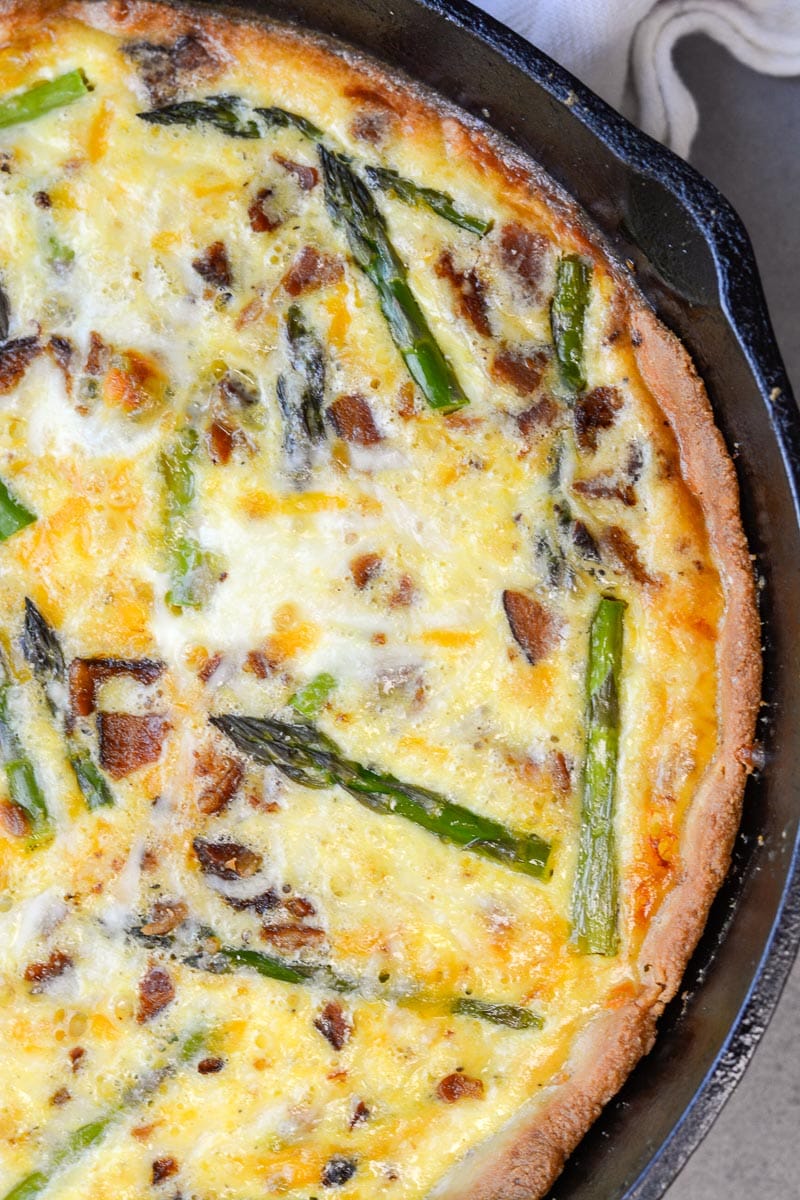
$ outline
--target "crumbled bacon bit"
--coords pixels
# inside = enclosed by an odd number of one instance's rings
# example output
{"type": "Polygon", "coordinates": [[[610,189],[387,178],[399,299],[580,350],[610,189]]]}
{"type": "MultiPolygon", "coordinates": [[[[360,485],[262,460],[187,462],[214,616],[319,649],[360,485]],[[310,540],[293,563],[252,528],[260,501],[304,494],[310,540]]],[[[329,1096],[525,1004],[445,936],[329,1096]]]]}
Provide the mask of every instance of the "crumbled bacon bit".
{"type": "Polygon", "coordinates": [[[321,928],[300,925],[282,924],[269,924],[263,926],[261,930],[261,936],[263,940],[268,942],[283,952],[291,952],[301,949],[310,944],[317,944],[326,936],[321,928]]]}
{"type": "Polygon", "coordinates": [[[559,633],[559,626],[555,617],[537,600],[525,593],[505,589],[502,598],[503,604],[512,634],[530,663],[534,665],[548,654],[555,644],[559,633]]]}
{"type": "Polygon", "coordinates": [[[204,1075],[217,1073],[222,1070],[224,1066],[224,1062],[223,1058],[216,1056],[209,1056],[201,1060],[197,1065],[197,1069],[200,1074],[204,1075]]]}
{"type": "Polygon", "coordinates": [[[198,672],[198,677],[202,683],[208,683],[209,681],[223,661],[223,656],[221,652],[216,652],[208,656],[198,672]]]}
{"type": "Polygon", "coordinates": [[[162,967],[152,965],[139,983],[139,1005],[137,1013],[137,1022],[142,1024],[150,1020],[161,1012],[171,1003],[175,996],[175,988],[169,973],[162,967]]]}
{"type": "Polygon", "coordinates": [[[516,417],[518,427],[523,437],[529,439],[536,433],[551,428],[558,416],[559,410],[555,401],[550,396],[544,395],[542,399],[516,417]]]}
{"type": "Polygon", "coordinates": [[[49,194],[43,190],[35,192],[33,199],[36,206],[46,211],[52,207],[52,200],[49,194]]]}
{"type": "Polygon", "coordinates": [[[484,1092],[484,1086],[481,1079],[471,1077],[461,1072],[453,1072],[438,1083],[436,1090],[437,1097],[448,1104],[452,1104],[464,1098],[482,1099],[484,1092]]]}
{"type": "Polygon", "coordinates": [[[414,386],[410,381],[406,381],[399,387],[397,408],[400,416],[403,420],[407,421],[412,419],[417,415],[418,411],[414,386]]]}
{"type": "Polygon", "coordinates": [[[221,290],[229,290],[232,285],[232,272],[226,248],[223,241],[219,240],[207,247],[205,251],[192,261],[192,267],[206,282],[221,290]]]}
{"type": "MultiPolygon", "coordinates": [[[[187,33],[172,44],[158,44],[142,41],[122,45],[122,52],[138,66],[142,80],[153,103],[164,104],[171,100],[186,83],[201,77],[208,77],[216,71],[220,61],[197,33],[187,33]]],[[[119,2],[118,8],[127,7],[119,2]]]]}
{"type": "Polygon", "coordinates": [[[457,298],[460,313],[479,333],[487,337],[491,336],[491,326],[489,320],[485,285],[473,267],[463,272],[455,266],[451,250],[444,250],[435,264],[435,271],[438,276],[449,281],[457,298]]]}
{"type": "Polygon", "coordinates": [[[19,838],[27,837],[30,831],[30,821],[24,810],[17,805],[8,801],[1,801],[0,806],[0,824],[10,836],[19,838]]]}
{"type": "Polygon", "coordinates": [[[622,397],[614,387],[598,387],[576,399],[574,410],[575,435],[579,448],[586,453],[593,453],[597,450],[599,432],[610,428],[614,425],[617,415],[623,404],[622,397]]]}
{"type": "Polygon", "coordinates": [[[248,209],[248,216],[251,228],[255,233],[271,232],[278,228],[283,222],[283,218],[277,214],[272,202],[274,194],[272,189],[267,186],[258,190],[248,209]]]}
{"type": "Polygon", "coordinates": [[[158,714],[139,715],[111,712],[98,713],[99,751],[100,765],[115,779],[120,779],[145,766],[157,761],[161,755],[163,743],[170,726],[166,718],[158,714]]]}
{"type": "Polygon", "coordinates": [[[338,434],[344,441],[354,444],[364,446],[374,445],[382,440],[382,436],[376,424],[368,401],[359,393],[339,396],[329,407],[328,412],[338,434]]]}
{"type": "Polygon", "coordinates": [[[234,756],[218,750],[212,743],[195,755],[195,772],[202,785],[197,802],[199,810],[207,815],[219,812],[227,805],[238,789],[244,776],[244,768],[240,760],[234,756]]]}
{"type": "Polygon", "coordinates": [[[250,909],[261,915],[281,905],[281,900],[275,889],[269,889],[252,897],[240,898],[229,896],[223,896],[226,903],[237,911],[244,911],[250,909]]]}
{"type": "Polygon", "coordinates": [[[357,1125],[365,1123],[369,1118],[371,1114],[369,1109],[363,1100],[359,1100],[354,1109],[349,1122],[349,1128],[352,1129],[357,1125]]]}
{"type": "Polygon", "coordinates": [[[504,226],[500,235],[500,253],[502,263],[509,271],[513,272],[529,291],[536,292],[541,281],[550,244],[545,236],[514,222],[504,226]]]}
{"type": "Polygon", "coordinates": [[[63,1087],[59,1089],[51,1096],[49,1101],[50,1105],[58,1107],[62,1106],[71,1100],[71,1094],[67,1088],[63,1087]]]}
{"type": "Polygon", "coordinates": [[[187,918],[189,911],[185,902],[181,901],[158,900],[154,905],[147,922],[141,926],[141,933],[148,936],[162,936],[171,932],[187,918]]]}
{"type": "Polygon", "coordinates": [[[248,673],[253,674],[258,678],[265,679],[273,672],[275,665],[269,657],[261,650],[254,650],[247,653],[243,667],[243,670],[248,673]]]}
{"type": "Polygon", "coordinates": [[[560,750],[551,750],[547,756],[547,762],[550,774],[555,788],[563,795],[569,794],[572,787],[572,781],[570,769],[565,754],[560,750]]]}
{"type": "Polygon", "coordinates": [[[206,434],[206,440],[209,456],[215,465],[224,465],[229,462],[233,450],[235,438],[235,430],[227,423],[219,419],[214,419],[206,434]]]}
{"type": "Polygon", "coordinates": [[[63,373],[68,391],[71,387],[72,379],[70,367],[74,352],[74,347],[69,338],[61,335],[52,335],[47,344],[47,350],[56,364],[63,373]]]}
{"type": "Polygon", "coordinates": [[[106,679],[121,675],[129,675],[138,682],[149,685],[155,682],[165,670],[165,663],[147,658],[139,659],[121,659],[107,657],[75,658],[70,665],[69,676],[70,708],[76,716],[87,717],[95,710],[97,689],[106,679]]]}
{"type": "Polygon", "coordinates": [[[413,603],[416,597],[416,589],[413,579],[407,574],[402,574],[396,588],[388,600],[391,607],[408,607],[413,603]]]}
{"type": "Polygon", "coordinates": [[[43,348],[37,337],[32,336],[5,342],[0,348],[0,395],[7,395],[14,389],[21,380],[30,365],[41,352],[43,348]]]}
{"type": "Polygon", "coordinates": [[[350,127],[350,132],[354,138],[371,143],[373,145],[378,146],[385,140],[392,122],[392,116],[388,111],[378,110],[360,112],[354,117],[350,127]]]}
{"type": "Polygon", "coordinates": [[[313,1021],[314,1026],[336,1051],[340,1051],[349,1039],[352,1032],[352,1026],[345,1016],[341,1005],[335,1001],[329,1001],[313,1021]]]}
{"type": "Polygon", "coordinates": [[[77,1046],[70,1049],[68,1056],[70,1060],[73,1073],[77,1073],[81,1068],[86,1052],[84,1048],[79,1046],[77,1046]]]}
{"type": "Polygon", "coordinates": [[[511,386],[522,397],[532,395],[539,386],[543,372],[550,358],[544,350],[531,353],[505,346],[495,354],[490,367],[490,374],[495,381],[511,386]]]}
{"type": "Polygon", "coordinates": [[[363,590],[381,571],[383,564],[383,560],[379,554],[372,552],[368,552],[352,559],[350,563],[350,571],[354,584],[359,590],[363,590]]]}
{"type": "Polygon", "coordinates": [[[157,1159],[152,1162],[152,1184],[157,1185],[176,1174],[179,1168],[176,1160],[171,1156],[157,1159]]]}
{"type": "Polygon", "coordinates": [[[95,331],[91,331],[89,337],[89,347],[85,367],[86,373],[93,376],[100,376],[107,368],[111,351],[99,334],[95,331]]]}
{"type": "Polygon", "coordinates": [[[197,836],[193,842],[193,847],[203,872],[222,879],[231,880],[250,877],[260,870],[263,864],[263,855],[233,841],[209,842],[197,836]]]}
{"type": "Polygon", "coordinates": [[[591,499],[617,499],[627,506],[634,506],[637,502],[636,490],[630,482],[623,482],[606,473],[604,473],[593,478],[574,481],[572,485],[574,491],[591,499]]]}
{"type": "Polygon", "coordinates": [[[309,900],[300,896],[294,896],[284,900],[284,906],[291,915],[299,920],[302,920],[309,916],[316,915],[316,909],[313,903],[309,900]]]}
{"type": "Polygon", "coordinates": [[[658,581],[647,570],[641,560],[637,547],[625,530],[617,526],[609,526],[601,535],[601,546],[615,561],[618,566],[629,574],[638,583],[642,585],[653,585],[658,581]]]}
{"type": "Polygon", "coordinates": [[[34,985],[30,990],[34,993],[41,993],[50,981],[61,976],[65,971],[73,966],[73,960],[70,956],[58,950],[54,950],[46,961],[29,963],[24,972],[24,980],[34,985]]]}
{"type": "Polygon", "coordinates": [[[311,245],[306,245],[295,258],[283,279],[283,285],[288,294],[295,298],[306,292],[318,289],[343,278],[343,263],[340,258],[320,251],[311,245]]]}
{"type": "Polygon", "coordinates": [[[294,176],[301,190],[310,191],[316,186],[319,180],[319,172],[315,167],[297,162],[286,158],[278,153],[273,153],[273,160],[289,173],[294,176]]]}

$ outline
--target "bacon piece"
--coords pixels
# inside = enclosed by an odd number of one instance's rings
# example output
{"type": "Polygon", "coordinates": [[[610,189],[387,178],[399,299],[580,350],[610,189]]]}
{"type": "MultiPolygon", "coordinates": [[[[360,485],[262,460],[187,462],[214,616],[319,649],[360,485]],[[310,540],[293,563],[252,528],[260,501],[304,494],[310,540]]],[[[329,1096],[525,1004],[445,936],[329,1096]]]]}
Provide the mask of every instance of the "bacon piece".
{"type": "Polygon", "coordinates": [[[127,413],[137,413],[159,401],[163,396],[166,386],[166,381],[162,370],[153,359],[134,350],[128,350],[116,357],[103,379],[102,394],[105,403],[122,409],[127,413]]]}
{"type": "Polygon", "coordinates": [[[34,984],[31,990],[34,994],[42,992],[50,981],[61,976],[65,971],[73,966],[73,960],[70,956],[58,950],[54,950],[46,961],[29,963],[24,972],[24,979],[28,982],[34,984]]]}
{"type": "Polygon", "coordinates": [[[278,664],[261,650],[254,650],[247,653],[243,669],[248,673],[254,674],[257,678],[264,679],[268,678],[278,664]]]}
{"type": "Polygon", "coordinates": [[[591,499],[617,499],[627,506],[634,506],[638,502],[634,486],[630,483],[621,481],[606,472],[593,478],[575,481],[572,485],[574,491],[591,499]]]}
{"type": "Polygon", "coordinates": [[[455,266],[451,250],[444,250],[435,264],[435,271],[438,276],[449,281],[457,298],[460,313],[479,333],[487,337],[491,336],[491,326],[489,320],[485,285],[473,267],[463,272],[455,266]]]}
{"type": "Polygon", "coordinates": [[[252,897],[240,898],[224,895],[223,900],[236,911],[243,911],[251,909],[259,915],[263,915],[281,905],[281,900],[275,889],[269,889],[252,897]]]}
{"type": "Polygon", "coordinates": [[[484,1094],[484,1086],[481,1079],[471,1077],[461,1072],[455,1072],[441,1079],[436,1088],[437,1097],[448,1104],[452,1104],[464,1098],[482,1099],[484,1094]]]}
{"type": "Polygon", "coordinates": [[[287,899],[283,902],[286,910],[294,917],[299,920],[302,920],[309,916],[316,915],[316,909],[313,903],[304,897],[298,896],[294,896],[287,899]]]}
{"type": "Polygon", "coordinates": [[[86,1053],[85,1048],[77,1046],[70,1049],[68,1056],[70,1060],[73,1073],[77,1073],[81,1068],[82,1063],[86,1053]]]}
{"type": "Polygon", "coordinates": [[[559,633],[559,626],[557,620],[545,607],[532,597],[525,593],[505,589],[502,597],[503,605],[512,634],[530,663],[534,665],[548,654],[555,644],[559,633]]]}
{"type": "Polygon", "coordinates": [[[172,1156],[159,1158],[153,1161],[152,1166],[152,1184],[157,1185],[176,1174],[179,1169],[177,1161],[172,1156]]]}
{"type": "Polygon", "coordinates": [[[343,264],[340,258],[320,251],[311,245],[306,245],[295,258],[283,279],[283,287],[293,297],[297,297],[306,292],[318,289],[340,279],[343,275],[343,264]]]}
{"type": "Polygon", "coordinates": [[[339,396],[329,407],[328,412],[338,435],[345,441],[356,445],[367,446],[376,444],[382,440],[382,435],[377,427],[369,404],[365,398],[357,393],[339,396]]]}
{"type": "Polygon", "coordinates": [[[352,1026],[345,1016],[341,1005],[336,1001],[329,1001],[313,1021],[314,1026],[336,1051],[340,1051],[349,1039],[352,1032],[352,1026]]]}
{"type": "Polygon", "coordinates": [[[576,439],[580,449],[586,453],[593,453],[597,450],[599,432],[612,427],[623,402],[618,390],[612,387],[597,387],[588,393],[577,398],[574,409],[574,422],[576,439]]]}
{"type": "Polygon", "coordinates": [[[86,373],[93,376],[98,376],[104,373],[108,366],[111,350],[96,331],[91,331],[89,337],[89,347],[85,367],[86,373]]]}
{"type": "Polygon", "coordinates": [[[69,338],[61,335],[52,335],[47,344],[47,349],[56,364],[62,370],[68,390],[71,386],[72,378],[70,368],[75,349],[69,338]]]}
{"type": "Polygon", "coordinates": [[[62,1106],[71,1100],[71,1094],[67,1088],[63,1087],[59,1089],[51,1096],[49,1101],[50,1105],[58,1107],[62,1106]]]}
{"type": "Polygon", "coordinates": [[[413,579],[407,574],[403,574],[400,578],[397,587],[389,598],[389,604],[391,608],[402,607],[408,607],[413,603],[416,597],[416,589],[413,579]]]}
{"type": "Polygon", "coordinates": [[[175,97],[179,91],[187,82],[212,75],[219,68],[219,59],[196,33],[187,33],[172,44],[159,44],[142,41],[129,43],[122,46],[122,52],[138,66],[140,75],[152,102],[158,105],[164,104],[175,97]]]}
{"type": "Polygon", "coordinates": [[[637,547],[625,530],[617,526],[609,526],[602,534],[600,539],[602,548],[607,552],[616,563],[618,567],[626,572],[638,583],[642,585],[653,585],[657,583],[656,578],[649,573],[640,558],[637,547]]]}
{"type": "Polygon", "coordinates": [[[251,228],[256,233],[271,232],[279,227],[283,222],[283,218],[277,214],[273,205],[269,203],[274,195],[273,190],[267,186],[258,191],[248,207],[248,216],[251,228]]]}
{"type": "Polygon", "coordinates": [[[217,1073],[223,1069],[224,1065],[224,1059],[217,1056],[210,1056],[201,1060],[197,1065],[197,1069],[200,1074],[204,1075],[217,1073]]]}
{"type": "Polygon", "coordinates": [[[161,715],[139,715],[111,712],[98,713],[99,747],[100,765],[115,779],[121,779],[144,766],[159,760],[164,739],[170,727],[165,717],[161,715]]]}
{"type": "Polygon", "coordinates": [[[518,427],[524,438],[529,439],[537,432],[551,428],[557,419],[559,412],[558,405],[550,396],[544,395],[542,399],[516,417],[518,427]]]}
{"type": "Polygon", "coordinates": [[[260,870],[263,864],[263,855],[240,844],[230,841],[224,841],[213,843],[197,837],[193,840],[193,847],[203,873],[225,880],[233,880],[250,877],[260,870]]]}
{"type": "Polygon", "coordinates": [[[365,1123],[369,1118],[371,1114],[369,1109],[363,1100],[359,1100],[354,1109],[349,1122],[349,1128],[352,1129],[357,1125],[365,1123]]]}
{"type": "Polygon", "coordinates": [[[149,685],[155,682],[165,670],[165,664],[157,660],[147,659],[127,659],[104,657],[77,658],[72,661],[69,670],[69,684],[70,704],[73,714],[80,717],[86,717],[95,711],[98,687],[108,678],[121,675],[129,675],[141,683],[149,685]]]}
{"type": "Polygon", "coordinates": [[[550,244],[545,236],[526,228],[518,223],[514,222],[505,225],[500,232],[500,254],[503,265],[518,278],[528,291],[535,293],[540,285],[550,244]]]}
{"type": "Polygon", "coordinates": [[[152,965],[139,983],[139,1005],[137,1013],[137,1022],[142,1024],[150,1020],[164,1010],[175,997],[175,987],[169,974],[163,967],[152,965]]]}
{"type": "Polygon", "coordinates": [[[373,552],[368,552],[352,559],[349,565],[352,578],[355,585],[359,590],[364,590],[376,575],[380,574],[383,564],[381,556],[373,552]]]}
{"type": "Polygon", "coordinates": [[[232,285],[232,272],[224,241],[218,240],[207,247],[205,251],[192,261],[192,267],[204,280],[220,290],[229,290],[232,285]]]}
{"type": "Polygon", "coordinates": [[[204,814],[209,815],[219,812],[227,805],[240,786],[244,773],[244,767],[240,760],[232,755],[219,751],[212,743],[195,755],[195,772],[202,785],[197,801],[198,807],[204,814]]]}
{"type": "Polygon", "coordinates": [[[7,395],[18,385],[30,365],[38,355],[42,352],[43,348],[37,337],[32,336],[5,342],[0,348],[0,395],[7,395]]]}
{"type": "Polygon", "coordinates": [[[290,160],[275,152],[272,157],[274,161],[295,178],[301,190],[310,191],[316,186],[319,180],[319,172],[315,167],[290,160]]]}
{"type": "Polygon", "coordinates": [[[208,683],[209,681],[223,661],[223,656],[221,652],[215,652],[207,658],[198,672],[198,677],[202,683],[208,683]]]}
{"type": "Polygon", "coordinates": [[[0,823],[5,831],[11,836],[20,838],[28,836],[30,829],[30,821],[24,810],[17,805],[8,801],[2,801],[0,805],[0,823]]]}
{"type": "Polygon", "coordinates": [[[505,346],[494,355],[489,372],[495,381],[511,386],[519,396],[525,397],[533,394],[539,386],[543,372],[549,360],[548,354],[544,351],[537,351],[530,354],[520,350],[505,346]]]}
{"type": "Polygon", "coordinates": [[[171,932],[187,918],[189,912],[188,907],[183,901],[158,900],[154,905],[147,922],[141,926],[141,933],[148,936],[162,936],[171,932]]]}
{"type": "Polygon", "coordinates": [[[308,926],[285,924],[270,924],[262,926],[260,937],[283,952],[293,952],[301,949],[310,944],[317,944],[326,937],[322,929],[308,926]]]}
{"type": "Polygon", "coordinates": [[[393,120],[393,116],[390,112],[383,110],[367,110],[357,114],[351,122],[350,131],[354,138],[368,142],[375,146],[379,146],[386,138],[393,120]]]}
{"type": "Polygon", "coordinates": [[[214,419],[206,435],[206,439],[210,458],[214,464],[228,464],[234,447],[235,432],[227,423],[218,419],[214,419]]]}

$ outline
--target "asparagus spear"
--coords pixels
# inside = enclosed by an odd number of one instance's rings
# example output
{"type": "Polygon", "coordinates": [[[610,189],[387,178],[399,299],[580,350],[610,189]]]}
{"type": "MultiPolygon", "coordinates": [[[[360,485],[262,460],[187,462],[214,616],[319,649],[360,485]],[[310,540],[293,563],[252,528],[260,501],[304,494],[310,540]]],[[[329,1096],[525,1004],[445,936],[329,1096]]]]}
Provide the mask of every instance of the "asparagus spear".
{"type": "Polygon", "coordinates": [[[325,379],[325,362],[322,347],[318,339],[305,323],[302,312],[297,305],[291,305],[287,313],[286,328],[291,365],[302,381],[301,414],[309,439],[316,443],[325,439],[323,412],[325,379]]]}
{"type": "Polygon", "coordinates": [[[75,1129],[55,1152],[45,1168],[30,1174],[8,1192],[1,1200],[32,1200],[49,1186],[60,1169],[73,1165],[82,1155],[103,1138],[107,1131],[122,1115],[136,1108],[157,1091],[164,1080],[175,1074],[178,1067],[192,1060],[205,1045],[206,1035],[194,1033],[187,1036],[173,1061],[163,1066],[145,1072],[134,1086],[125,1091],[117,1103],[99,1118],[75,1129]]]}
{"type": "Polygon", "coordinates": [[[462,408],[468,401],[450,364],[443,354],[409,285],[406,269],[390,240],[385,220],[366,185],[358,178],[344,157],[320,145],[319,150],[323,173],[327,206],[333,220],[344,228],[354,260],[375,286],[390,333],[412,376],[432,408],[447,412],[462,408]]]}
{"type": "Polygon", "coordinates": [[[366,166],[365,175],[370,186],[380,188],[410,206],[425,206],[449,222],[470,232],[483,236],[492,229],[494,222],[465,213],[456,204],[449,194],[427,187],[419,185],[408,179],[403,177],[395,170],[378,166],[366,166]]]}
{"type": "Polygon", "coordinates": [[[616,954],[618,943],[617,918],[618,882],[614,828],[614,801],[620,721],[619,702],[624,602],[604,596],[600,601],[591,625],[587,677],[587,729],[578,863],[572,898],[572,941],[581,953],[611,955],[616,954]]]}
{"type": "Polygon", "coordinates": [[[317,140],[324,136],[322,131],[306,118],[298,114],[274,106],[272,107],[260,107],[253,110],[271,127],[293,127],[310,139],[317,140]]]}
{"type": "Polygon", "coordinates": [[[52,713],[60,718],[67,746],[68,758],[88,808],[92,811],[101,806],[113,805],[114,799],[105,777],[93,760],[87,747],[81,745],[74,731],[68,725],[63,697],[67,683],[67,672],[63,652],[56,634],[34,602],[26,597],[24,626],[21,644],[24,656],[41,684],[52,713]]]}
{"type": "Polygon", "coordinates": [[[198,444],[198,435],[194,429],[186,427],[175,438],[171,446],[162,453],[160,463],[164,489],[164,540],[169,563],[170,586],[166,596],[167,603],[177,608],[198,607],[202,604],[209,584],[210,558],[202,549],[189,528],[195,496],[195,483],[192,462],[198,444]]]}
{"type": "Polygon", "coordinates": [[[243,115],[243,100],[233,95],[207,96],[204,100],[194,100],[177,103],[137,114],[140,119],[152,124],[193,126],[204,123],[210,124],[227,136],[250,139],[262,138],[263,132],[258,122],[243,115]]]}
{"type": "Polygon", "coordinates": [[[555,293],[551,305],[551,329],[562,378],[571,391],[577,393],[586,387],[584,360],[584,321],[590,298],[591,265],[575,254],[563,256],[558,264],[555,293]]]}
{"type": "Polygon", "coordinates": [[[517,1029],[535,1028],[540,1030],[543,1026],[543,1021],[540,1016],[528,1009],[517,1005],[490,1003],[471,997],[463,997],[454,1001],[451,1006],[451,1011],[456,1014],[469,1016],[517,1029]]]}
{"type": "Polygon", "coordinates": [[[53,832],[52,823],[45,798],[40,786],[33,766],[13,726],[11,712],[11,691],[15,683],[4,655],[0,651],[0,753],[6,775],[11,802],[26,813],[30,824],[30,842],[32,846],[40,845],[51,839],[53,832]]]}
{"type": "Polygon", "coordinates": [[[91,89],[82,70],[76,69],[51,80],[42,81],[26,91],[0,99],[0,128],[4,128],[36,118],[56,108],[63,107],[77,100],[88,93],[91,89]]]}
{"type": "Polygon", "coordinates": [[[0,479],[0,542],[5,541],[14,534],[36,521],[36,517],[21,501],[16,498],[2,479],[0,479]]]}
{"type": "Polygon", "coordinates": [[[289,724],[273,718],[229,716],[211,717],[212,723],[229,737],[241,751],[259,762],[275,766],[296,783],[311,788],[341,787],[375,813],[401,815],[444,840],[533,876],[545,875],[550,849],[549,844],[536,835],[513,830],[489,818],[475,813],[428,789],[405,783],[390,774],[378,772],[346,758],[335,742],[309,723],[289,724]]]}

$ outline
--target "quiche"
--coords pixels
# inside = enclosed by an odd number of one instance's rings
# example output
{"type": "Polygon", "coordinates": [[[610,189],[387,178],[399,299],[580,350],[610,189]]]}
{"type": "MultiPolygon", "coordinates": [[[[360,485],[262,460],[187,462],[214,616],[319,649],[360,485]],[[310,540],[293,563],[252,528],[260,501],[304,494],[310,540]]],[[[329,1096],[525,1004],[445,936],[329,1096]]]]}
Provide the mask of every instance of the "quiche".
{"type": "Polygon", "coordinates": [[[657,1019],[676,989],[727,865],[753,749],[760,680],[758,618],[733,469],[694,367],[576,208],[534,164],[462,112],[347,48],[292,28],[131,0],[0,2],[0,1035],[0,1193],[6,1200],[205,1199],[541,1198],[595,1115],[653,1041],[657,1019]]]}

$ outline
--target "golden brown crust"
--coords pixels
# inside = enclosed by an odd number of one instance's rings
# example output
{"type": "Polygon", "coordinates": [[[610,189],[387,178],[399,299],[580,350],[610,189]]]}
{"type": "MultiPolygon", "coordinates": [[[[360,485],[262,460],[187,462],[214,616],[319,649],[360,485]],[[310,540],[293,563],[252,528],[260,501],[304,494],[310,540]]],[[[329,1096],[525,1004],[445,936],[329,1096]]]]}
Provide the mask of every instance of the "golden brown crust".
{"type": "MultiPolygon", "coordinates": [[[[578,1141],[654,1040],[657,1019],[675,992],[727,868],[739,818],[748,757],[740,752],[752,743],[760,693],[760,633],[751,565],[740,521],[735,474],[702,385],[682,345],[663,327],[625,279],[621,280],[630,305],[635,361],[642,379],[672,426],[680,450],[684,480],[699,502],[724,586],[726,601],[719,645],[719,747],[688,813],[683,840],[682,874],[652,921],[639,956],[644,982],[638,995],[619,1008],[602,1011],[580,1035],[563,1076],[534,1099],[494,1138],[465,1157],[430,1194],[442,1200],[533,1200],[546,1192],[578,1141]]],[[[530,162],[425,90],[391,77],[359,55],[347,53],[311,37],[303,50],[326,73],[352,83],[357,78],[386,96],[389,107],[401,111],[404,129],[442,128],[451,154],[472,157],[494,181],[502,181],[504,200],[530,221],[545,207],[558,216],[554,227],[595,259],[605,257],[585,231],[583,218],[530,162]]],[[[57,15],[75,17],[124,35],[168,41],[188,32],[203,33],[222,53],[243,47],[253,55],[273,37],[298,38],[292,30],[264,29],[199,10],[194,12],[139,0],[70,0],[0,0],[0,43],[57,15]]]]}

